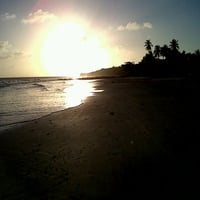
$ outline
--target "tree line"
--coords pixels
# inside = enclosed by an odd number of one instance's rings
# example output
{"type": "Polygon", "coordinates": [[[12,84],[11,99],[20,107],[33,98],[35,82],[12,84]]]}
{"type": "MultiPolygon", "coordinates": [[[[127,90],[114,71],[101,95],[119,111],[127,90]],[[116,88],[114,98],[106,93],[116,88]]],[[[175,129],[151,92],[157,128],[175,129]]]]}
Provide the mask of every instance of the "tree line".
{"type": "Polygon", "coordinates": [[[136,64],[133,62],[127,62],[123,64],[118,67],[114,67],[106,69],[102,69],[91,73],[81,75],[86,76],[93,76],[97,77],[102,76],[107,77],[107,76],[111,77],[122,76],[139,76],[160,77],[179,77],[179,76],[183,77],[187,76],[192,77],[198,77],[200,74],[200,50],[198,49],[192,53],[184,51],[180,51],[180,46],[178,40],[172,39],[169,43],[169,45],[165,44],[163,46],[157,45],[153,45],[150,39],[145,41],[144,45],[146,53],[138,64],[136,64]]]}
{"type": "Polygon", "coordinates": [[[178,40],[174,39],[172,39],[169,43],[169,45],[165,44],[163,46],[157,45],[154,46],[151,41],[152,40],[146,40],[144,44],[144,46],[147,52],[138,65],[138,70],[139,70],[141,74],[152,76],[197,76],[200,72],[199,65],[200,67],[200,50],[198,49],[196,50],[192,53],[186,53],[186,51],[180,51],[180,46],[178,40]]]}

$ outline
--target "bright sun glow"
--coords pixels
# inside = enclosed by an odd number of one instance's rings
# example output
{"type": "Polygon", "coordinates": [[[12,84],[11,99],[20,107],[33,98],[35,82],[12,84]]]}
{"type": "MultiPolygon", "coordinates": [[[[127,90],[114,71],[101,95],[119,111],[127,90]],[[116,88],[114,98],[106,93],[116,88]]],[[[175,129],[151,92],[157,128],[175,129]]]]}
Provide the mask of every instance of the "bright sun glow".
{"type": "Polygon", "coordinates": [[[95,70],[98,68],[108,66],[110,59],[109,53],[106,49],[101,47],[101,41],[97,38],[88,34],[84,28],[80,25],[75,23],[64,23],[59,25],[58,25],[52,30],[48,34],[45,40],[41,50],[41,56],[42,62],[46,70],[49,75],[55,75],[70,76],[74,77],[78,76],[82,72],[87,72],[95,70]]]}
{"type": "Polygon", "coordinates": [[[88,97],[93,95],[93,93],[95,90],[93,82],[83,81],[78,80],[75,80],[71,81],[71,87],[67,87],[64,91],[66,95],[65,104],[66,102],[66,107],[73,107],[79,105],[88,97]]]}

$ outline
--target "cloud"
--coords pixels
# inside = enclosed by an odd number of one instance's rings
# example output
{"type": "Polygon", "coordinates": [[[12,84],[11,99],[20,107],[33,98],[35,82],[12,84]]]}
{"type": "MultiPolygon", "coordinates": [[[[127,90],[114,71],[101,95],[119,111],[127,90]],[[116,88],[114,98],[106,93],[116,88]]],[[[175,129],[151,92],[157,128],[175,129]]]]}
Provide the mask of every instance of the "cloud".
{"type": "Polygon", "coordinates": [[[24,57],[28,56],[25,52],[18,50],[15,48],[14,48],[12,44],[11,44],[7,41],[0,41],[0,59],[6,59],[15,58],[24,57]]]}
{"type": "Polygon", "coordinates": [[[0,41],[0,50],[8,48],[10,48],[10,43],[9,45],[8,41],[0,41]]]}
{"type": "Polygon", "coordinates": [[[4,21],[12,20],[16,18],[16,16],[17,15],[13,14],[6,13],[1,15],[1,19],[4,21]]]}
{"type": "Polygon", "coordinates": [[[44,11],[40,9],[33,13],[30,13],[27,17],[27,18],[22,19],[22,23],[25,24],[33,24],[37,23],[38,24],[43,23],[49,20],[54,20],[56,17],[56,15],[47,11],[44,11]]]}
{"type": "Polygon", "coordinates": [[[153,27],[151,23],[147,22],[146,22],[142,24],[140,24],[136,22],[129,22],[128,24],[124,26],[125,25],[121,25],[117,27],[117,30],[120,31],[127,31],[125,30],[131,31],[135,31],[146,28],[151,29],[153,28],[151,27],[153,27]]]}
{"type": "Polygon", "coordinates": [[[135,22],[130,22],[125,26],[121,25],[117,28],[119,31],[129,30],[133,31],[131,30],[137,30],[141,29],[141,25],[135,22]]]}
{"type": "Polygon", "coordinates": [[[143,25],[144,28],[147,28],[152,29],[153,27],[151,23],[147,22],[146,21],[143,25]]]}
{"type": "Polygon", "coordinates": [[[11,54],[10,50],[12,49],[12,45],[11,44],[10,45],[8,41],[0,41],[0,59],[7,59],[11,56],[10,52],[11,54]]]}

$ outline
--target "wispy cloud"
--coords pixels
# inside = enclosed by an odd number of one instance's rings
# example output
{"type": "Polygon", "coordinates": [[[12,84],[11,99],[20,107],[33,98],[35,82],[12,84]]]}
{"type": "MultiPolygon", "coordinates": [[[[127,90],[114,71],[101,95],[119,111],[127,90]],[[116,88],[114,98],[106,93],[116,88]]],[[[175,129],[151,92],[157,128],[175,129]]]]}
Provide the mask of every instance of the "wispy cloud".
{"type": "Polygon", "coordinates": [[[143,28],[147,28],[152,29],[153,27],[154,26],[150,23],[148,22],[144,22],[146,23],[143,23],[143,28]]]}
{"type": "Polygon", "coordinates": [[[144,24],[140,24],[136,22],[130,22],[125,25],[121,25],[117,27],[117,30],[120,31],[127,31],[125,30],[130,31],[136,31],[142,29],[149,28],[147,29],[152,29],[152,27],[153,27],[151,23],[147,22],[142,23],[144,24]]]}
{"type": "Polygon", "coordinates": [[[3,21],[5,21],[12,20],[16,18],[16,15],[14,14],[4,13],[6,14],[2,14],[0,17],[3,21]]]}
{"type": "Polygon", "coordinates": [[[8,59],[12,58],[25,57],[29,55],[24,52],[19,50],[18,50],[15,48],[14,48],[12,44],[7,41],[0,41],[0,59],[8,59]]]}
{"type": "Polygon", "coordinates": [[[56,19],[56,15],[47,11],[44,11],[40,9],[33,13],[30,13],[26,18],[22,19],[22,23],[25,24],[33,24],[37,23],[38,24],[43,23],[49,20],[53,20],[56,19]]]}

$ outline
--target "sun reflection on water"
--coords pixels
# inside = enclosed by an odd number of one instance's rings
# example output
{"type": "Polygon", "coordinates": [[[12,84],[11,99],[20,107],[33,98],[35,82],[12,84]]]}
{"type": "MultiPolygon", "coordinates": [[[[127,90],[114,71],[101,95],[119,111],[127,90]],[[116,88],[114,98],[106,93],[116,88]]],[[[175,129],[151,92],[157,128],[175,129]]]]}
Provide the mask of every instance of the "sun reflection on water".
{"type": "Polygon", "coordinates": [[[94,92],[101,92],[104,90],[96,90],[95,87],[95,81],[87,80],[73,80],[70,82],[70,86],[64,89],[65,97],[65,104],[67,108],[77,106],[84,102],[85,101],[87,97],[95,95],[94,94],[94,92]]]}

